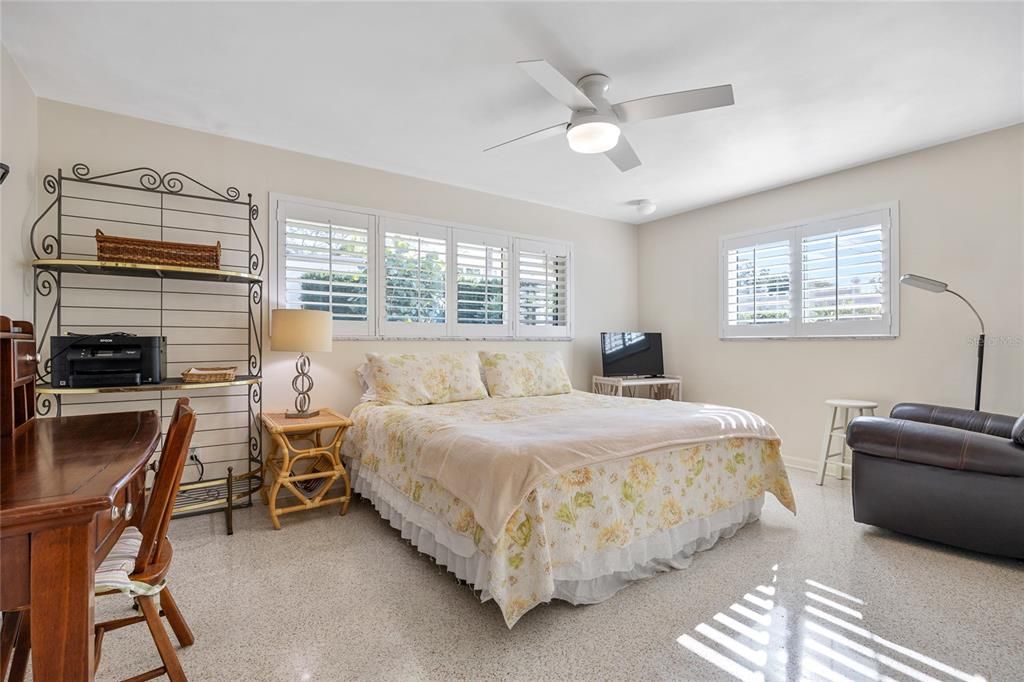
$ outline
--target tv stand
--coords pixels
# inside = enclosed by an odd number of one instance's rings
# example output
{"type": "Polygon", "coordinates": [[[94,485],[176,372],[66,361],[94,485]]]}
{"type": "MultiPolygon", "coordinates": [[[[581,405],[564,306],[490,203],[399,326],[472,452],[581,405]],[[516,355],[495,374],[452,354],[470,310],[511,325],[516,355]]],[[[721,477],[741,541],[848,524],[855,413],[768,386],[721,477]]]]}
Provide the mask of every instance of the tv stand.
{"type": "Polygon", "coordinates": [[[682,381],[680,377],[666,375],[657,377],[627,377],[619,376],[615,377],[593,376],[592,381],[592,393],[625,397],[642,397],[640,389],[645,389],[648,398],[662,400],[681,400],[682,381]]]}

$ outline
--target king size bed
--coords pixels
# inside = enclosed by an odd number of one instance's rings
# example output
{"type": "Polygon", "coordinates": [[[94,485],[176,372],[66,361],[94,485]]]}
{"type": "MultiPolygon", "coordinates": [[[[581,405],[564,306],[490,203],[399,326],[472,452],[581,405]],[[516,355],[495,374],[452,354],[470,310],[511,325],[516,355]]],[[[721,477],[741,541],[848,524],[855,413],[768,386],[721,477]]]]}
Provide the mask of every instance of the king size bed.
{"type": "Polygon", "coordinates": [[[795,505],[780,455],[780,440],[771,425],[748,411],[718,406],[595,395],[572,390],[557,357],[539,353],[481,354],[477,365],[472,354],[454,353],[429,356],[368,356],[369,367],[362,372],[369,389],[366,401],[355,407],[343,451],[355,489],[415,547],[498,604],[509,628],[536,605],[558,598],[578,605],[606,600],[630,582],[688,565],[692,556],[758,518],[767,491],[794,513],[795,505]],[[475,387],[474,372],[487,387],[475,387]]]}

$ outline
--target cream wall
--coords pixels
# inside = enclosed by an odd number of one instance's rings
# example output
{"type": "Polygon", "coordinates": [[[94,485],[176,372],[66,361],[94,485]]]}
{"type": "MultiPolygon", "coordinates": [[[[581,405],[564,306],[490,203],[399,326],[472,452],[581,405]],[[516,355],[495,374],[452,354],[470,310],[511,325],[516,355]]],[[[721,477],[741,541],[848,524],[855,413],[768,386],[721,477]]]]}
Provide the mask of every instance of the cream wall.
{"type": "Polygon", "coordinates": [[[2,67],[0,74],[0,160],[11,166],[11,173],[0,189],[0,299],[0,313],[15,319],[31,319],[31,309],[26,304],[30,284],[29,271],[24,266],[28,231],[36,216],[36,189],[39,184],[37,169],[37,98],[16,64],[4,47],[0,47],[0,60],[2,67]]]}
{"type": "Polygon", "coordinates": [[[900,202],[901,270],[946,281],[974,303],[987,323],[988,339],[981,409],[1017,414],[1024,410],[1024,271],[1022,267],[1024,126],[1019,125],[656,221],[639,228],[640,327],[666,333],[666,370],[683,375],[685,399],[740,406],[758,412],[774,424],[784,440],[784,453],[788,462],[811,467],[821,445],[825,416],[824,400],[830,396],[879,400],[883,414],[897,401],[920,401],[972,407],[974,387],[977,321],[957,298],[904,287],[901,292],[901,336],[893,340],[719,340],[718,335],[718,240],[720,236],[895,200],[900,202]]]}
{"type": "MultiPolygon", "coordinates": [[[[576,340],[572,342],[335,342],[333,354],[314,355],[315,402],[349,409],[359,397],[352,371],[367,350],[435,350],[443,347],[552,348],[562,353],[577,388],[587,388],[590,375],[599,371],[597,335],[602,329],[639,327],[666,332],[666,370],[684,376],[684,398],[752,408],[774,422],[783,437],[789,462],[809,466],[820,447],[825,397],[865,397],[880,400],[884,411],[901,399],[969,406],[973,388],[975,321],[955,298],[903,289],[900,339],[891,340],[719,341],[717,333],[718,236],[897,199],[900,203],[902,270],[947,280],[976,303],[990,326],[983,408],[1018,413],[1024,406],[1024,287],[1020,257],[1024,252],[1022,204],[1024,125],[1001,130],[657,221],[637,227],[362,167],[41,99],[38,103],[38,168],[42,174],[83,161],[99,172],[142,165],[189,172],[218,188],[230,184],[253,193],[261,210],[259,228],[266,237],[268,193],[274,192],[574,241],[576,261],[576,340]]],[[[13,174],[3,189],[4,309],[16,311],[24,279],[28,276],[27,257],[7,245],[22,243],[35,212],[9,218],[9,197],[39,196],[38,177],[34,171],[31,194],[13,174]]],[[[8,116],[9,60],[4,54],[4,143],[16,138],[18,149],[35,145],[33,110],[37,105],[23,81],[15,82],[16,114],[8,116]]],[[[265,353],[265,407],[278,408],[290,403],[291,354],[265,353]]],[[[31,316],[29,299],[23,297],[24,314],[31,316]]],[[[20,151],[30,169],[32,152],[20,151]]]]}
{"type": "MultiPolygon", "coordinates": [[[[575,248],[575,340],[571,342],[386,342],[336,341],[332,354],[312,354],[316,387],[312,402],[349,410],[360,396],[353,371],[367,351],[431,350],[458,344],[466,348],[551,348],[561,353],[576,387],[589,388],[591,374],[600,373],[598,335],[601,330],[634,328],[637,321],[636,232],[634,226],[404,176],[81,107],[39,99],[39,169],[49,173],[82,161],[96,173],[142,166],[185,172],[218,189],[236,185],[243,193],[251,192],[260,209],[259,229],[267,242],[269,192],[273,192],[529,234],[574,242],[575,248]]],[[[293,398],[290,387],[295,354],[264,353],[264,408],[288,406],[293,398]]],[[[275,296],[275,281],[264,287],[267,300],[275,296]]],[[[14,224],[9,230],[5,220],[4,241],[18,230],[14,224]]]]}

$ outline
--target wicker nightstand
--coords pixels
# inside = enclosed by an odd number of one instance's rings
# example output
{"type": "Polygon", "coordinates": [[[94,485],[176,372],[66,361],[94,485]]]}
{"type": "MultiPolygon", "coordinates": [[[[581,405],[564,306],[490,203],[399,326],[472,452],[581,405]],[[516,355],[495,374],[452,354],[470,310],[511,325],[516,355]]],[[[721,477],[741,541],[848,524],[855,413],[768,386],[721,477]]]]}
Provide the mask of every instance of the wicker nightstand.
{"type": "Polygon", "coordinates": [[[340,458],[340,448],[345,431],[352,424],[351,420],[329,409],[323,408],[316,417],[298,419],[285,417],[284,413],[263,413],[262,419],[274,442],[271,453],[264,464],[264,482],[261,495],[268,508],[274,528],[280,529],[280,515],[335,504],[340,505],[340,514],[346,514],[351,495],[350,480],[340,458]],[[300,503],[282,508],[277,508],[277,498],[282,486],[292,493],[300,503]],[[328,498],[327,493],[340,477],[344,483],[344,495],[328,498]],[[325,443],[321,434],[332,430],[336,430],[330,442],[325,443]],[[308,447],[296,447],[297,442],[308,447]]]}

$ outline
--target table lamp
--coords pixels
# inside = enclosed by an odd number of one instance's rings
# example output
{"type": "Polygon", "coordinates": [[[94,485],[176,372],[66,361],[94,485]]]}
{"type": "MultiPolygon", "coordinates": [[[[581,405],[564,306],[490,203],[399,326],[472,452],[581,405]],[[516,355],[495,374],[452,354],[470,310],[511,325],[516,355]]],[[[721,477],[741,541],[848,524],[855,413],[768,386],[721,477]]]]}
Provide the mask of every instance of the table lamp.
{"type": "Polygon", "coordinates": [[[964,302],[971,310],[977,318],[980,325],[980,335],[978,341],[977,369],[974,411],[980,410],[980,400],[982,380],[985,338],[985,328],[984,323],[979,313],[967,299],[958,293],[948,288],[948,283],[913,274],[907,274],[900,277],[900,283],[935,293],[950,293],[964,302]]]}
{"type": "Polygon", "coordinates": [[[275,351],[286,351],[299,352],[296,364],[297,375],[292,379],[292,386],[297,394],[295,401],[295,412],[285,412],[287,418],[307,418],[317,416],[319,411],[309,412],[310,400],[309,394],[314,385],[309,369],[311,364],[307,352],[330,352],[332,348],[332,315],[328,311],[304,309],[274,309],[271,315],[271,349],[275,351]]]}

